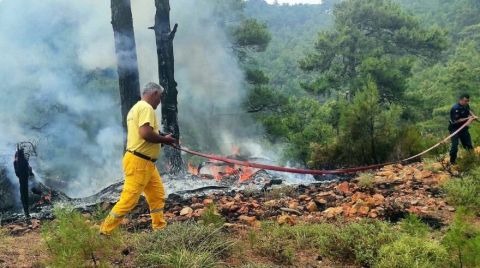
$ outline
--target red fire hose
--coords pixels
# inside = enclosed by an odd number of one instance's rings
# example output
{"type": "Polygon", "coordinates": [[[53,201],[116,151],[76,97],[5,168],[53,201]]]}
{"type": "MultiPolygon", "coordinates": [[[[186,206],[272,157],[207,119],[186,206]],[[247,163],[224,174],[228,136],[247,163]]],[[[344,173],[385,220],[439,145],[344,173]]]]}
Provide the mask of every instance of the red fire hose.
{"type": "Polygon", "coordinates": [[[413,156],[397,161],[385,163],[366,166],[349,168],[342,169],[326,170],[315,170],[291,168],[285,167],[261,164],[247,161],[243,161],[232,159],[217,155],[209,154],[198,152],[176,145],[171,145],[175,148],[190,154],[231,164],[267,170],[301,174],[321,175],[330,174],[342,174],[355,173],[361,171],[376,169],[383,167],[387,165],[402,163],[410,161],[419,157],[423,155],[436,148],[442,144],[446,142],[459,132],[470,124],[476,118],[470,117],[460,128],[446,137],[436,144],[429,148],[413,156]]]}

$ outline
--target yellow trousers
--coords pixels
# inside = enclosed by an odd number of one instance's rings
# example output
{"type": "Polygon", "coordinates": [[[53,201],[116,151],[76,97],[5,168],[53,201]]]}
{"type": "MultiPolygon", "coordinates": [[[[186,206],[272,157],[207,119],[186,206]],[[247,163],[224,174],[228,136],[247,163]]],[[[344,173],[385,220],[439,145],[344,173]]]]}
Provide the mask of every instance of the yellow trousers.
{"type": "Polygon", "coordinates": [[[122,221],[126,214],[130,212],[136,205],[142,192],[144,193],[149,206],[152,222],[152,228],[155,230],[162,229],[167,225],[163,215],[163,210],[165,203],[165,191],[158,171],[154,163],[136,156],[131,153],[126,152],[123,159],[123,167],[125,175],[125,180],[120,199],[115,205],[107,217],[101,225],[100,232],[104,234],[110,234],[122,221]]]}

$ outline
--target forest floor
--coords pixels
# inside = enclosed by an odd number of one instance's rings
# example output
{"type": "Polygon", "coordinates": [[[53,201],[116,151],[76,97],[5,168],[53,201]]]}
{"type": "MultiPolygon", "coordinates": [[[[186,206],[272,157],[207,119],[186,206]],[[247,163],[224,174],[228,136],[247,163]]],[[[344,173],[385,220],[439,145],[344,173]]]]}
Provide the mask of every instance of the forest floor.
{"type": "MultiPolygon", "coordinates": [[[[217,193],[205,196],[195,196],[185,200],[168,200],[165,215],[170,224],[164,234],[151,233],[149,214],[135,213],[124,221],[120,236],[118,244],[113,255],[100,255],[92,261],[86,260],[86,266],[128,267],[151,266],[153,262],[164,263],[159,267],[181,267],[182,259],[188,258],[176,252],[157,256],[154,252],[166,250],[159,245],[173,239],[171,244],[183,254],[191,250],[190,239],[195,240],[195,234],[204,232],[201,226],[211,226],[210,233],[220,229],[221,234],[216,239],[223,242],[228,251],[212,255],[216,260],[212,266],[209,257],[198,261],[201,267],[359,267],[371,265],[371,260],[355,256],[358,252],[349,248],[348,239],[377,239],[385,233],[374,233],[388,225],[387,238],[397,232],[397,225],[413,214],[428,229],[431,238],[442,235],[455,217],[456,208],[448,202],[442,185],[452,180],[459,180],[453,171],[441,163],[432,161],[407,165],[391,165],[371,173],[363,173],[348,181],[294,187],[290,186],[281,186],[265,192],[257,191],[244,191],[233,193],[217,193]],[[358,237],[356,227],[370,230],[358,237]],[[331,245],[320,238],[339,239],[331,245]],[[347,233],[353,237],[337,237],[338,233],[347,233]],[[335,252],[340,250],[344,255],[340,261],[335,252]],[[185,248],[177,248],[184,241],[185,248]]],[[[0,233],[0,267],[45,267],[55,258],[54,249],[49,248],[41,234],[44,224],[52,224],[47,221],[32,220],[31,224],[13,223],[2,227],[0,233]]],[[[111,204],[102,204],[102,211],[81,214],[81,222],[96,230],[105,213],[109,211],[111,204]]],[[[474,220],[477,227],[480,222],[478,215],[474,220]]],[[[219,242],[215,240],[208,245],[219,242]]]]}

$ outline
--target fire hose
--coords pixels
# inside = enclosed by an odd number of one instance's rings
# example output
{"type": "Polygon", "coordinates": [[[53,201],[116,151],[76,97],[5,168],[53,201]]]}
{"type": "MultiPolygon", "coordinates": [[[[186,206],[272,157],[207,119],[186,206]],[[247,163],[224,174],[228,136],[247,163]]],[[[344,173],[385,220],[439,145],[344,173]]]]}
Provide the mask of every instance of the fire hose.
{"type": "Polygon", "coordinates": [[[406,163],[418,158],[436,148],[442,144],[445,143],[462,130],[473,122],[477,118],[473,117],[469,117],[467,121],[462,126],[452,133],[431,147],[417,154],[401,160],[384,163],[358,167],[340,169],[326,170],[316,170],[292,168],[279,166],[269,165],[227,158],[222,156],[194,151],[176,144],[171,146],[177,149],[190,154],[214,160],[236,165],[267,170],[291,173],[302,174],[320,175],[333,174],[346,174],[369,170],[378,169],[388,165],[406,163]]]}

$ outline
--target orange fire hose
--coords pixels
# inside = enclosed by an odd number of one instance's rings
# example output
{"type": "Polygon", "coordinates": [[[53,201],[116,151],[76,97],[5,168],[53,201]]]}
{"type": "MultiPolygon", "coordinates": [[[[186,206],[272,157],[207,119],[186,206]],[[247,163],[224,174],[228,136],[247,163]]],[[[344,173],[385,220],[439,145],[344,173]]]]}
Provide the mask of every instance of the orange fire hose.
{"type": "Polygon", "coordinates": [[[370,165],[366,166],[331,170],[320,170],[300,169],[269,165],[227,158],[222,156],[197,152],[178,145],[171,145],[172,147],[190,154],[227,163],[232,164],[254,168],[276,171],[300,174],[322,175],[331,174],[344,174],[355,173],[361,171],[376,169],[383,167],[387,165],[403,163],[413,160],[425,154],[446,142],[476,119],[473,117],[469,117],[469,119],[458,129],[431,147],[413,156],[397,161],[379,164],[370,165]]]}

